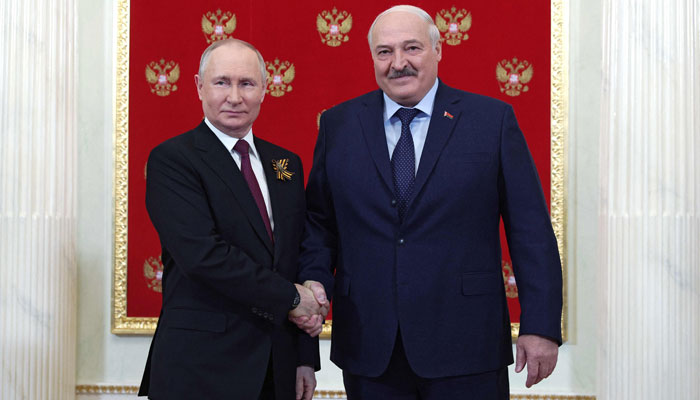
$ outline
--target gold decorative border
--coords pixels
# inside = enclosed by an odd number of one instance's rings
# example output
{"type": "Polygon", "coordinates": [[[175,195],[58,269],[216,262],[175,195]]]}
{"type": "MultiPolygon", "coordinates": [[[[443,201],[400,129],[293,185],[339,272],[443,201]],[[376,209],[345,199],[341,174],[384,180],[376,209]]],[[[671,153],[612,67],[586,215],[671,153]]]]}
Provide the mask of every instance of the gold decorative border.
{"type": "MultiPolygon", "coordinates": [[[[127,385],[76,385],[76,394],[137,394],[139,387],[127,385]]],[[[552,395],[530,394],[510,394],[510,400],[596,400],[596,396],[580,395],[552,395]]],[[[314,399],[346,399],[346,392],[342,390],[316,390],[314,394],[314,399]]]]}
{"type": "MultiPolygon", "coordinates": [[[[116,25],[117,29],[115,71],[116,93],[114,122],[115,126],[114,148],[115,170],[114,174],[115,220],[115,238],[112,307],[112,323],[111,332],[117,334],[153,334],[157,323],[157,318],[140,318],[127,316],[127,271],[128,176],[128,125],[129,31],[130,27],[129,0],[117,0],[116,25]]],[[[564,306],[561,323],[563,340],[567,340],[567,274],[566,261],[567,159],[568,113],[568,12],[569,0],[551,0],[551,192],[551,218],[562,262],[564,306]]],[[[331,339],[332,320],[324,325],[321,339],[331,339]]],[[[511,323],[511,333],[513,338],[517,338],[519,330],[519,323],[511,323]]]]}
{"type": "Polygon", "coordinates": [[[115,85],[114,124],[115,128],[114,141],[114,158],[115,162],[114,181],[115,223],[114,228],[115,236],[111,332],[117,334],[152,334],[157,323],[157,318],[136,318],[127,316],[127,266],[128,236],[128,157],[129,153],[128,132],[129,98],[129,40],[130,18],[130,0],[118,0],[116,7],[116,24],[117,32],[115,46],[115,85]]]}
{"type": "Polygon", "coordinates": [[[140,386],[126,385],[88,385],[82,384],[84,385],[76,385],[76,394],[137,394],[140,386]]]}
{"type": "Polygon", "coordinates": [[[115,106],[114,124],[115,128],[114,145],[114,155],[115,164],[114,181],[115,223],[114,227],[115,237],[113,283],[111,332],[118,334],[128,333],[135,334],[151,333],[155,329],[156,318],[127,318],[127,261],[128,239],[128,151],[129,77],[129,40],[130,18],[130,0],[118,0],[116,6],[116,26],[117,32],[115,46],[115,106]]]}
{"type": "Polygon", "coordinates": [[[332,320],[329,320],[324,323],[322,331],[320,335],[319,336],[320,339],[331,339],[332,325],[332,320]]]}
{"type": "Polygon", "coordinates": [[[567,321],[568,310],[567,281],[567,245],[566,241],[567,211],[567,190],[568,172],[567,163],[568,115],[568,92],[569,76],[568,65],[569,61],[568,46],[568,12],[569,0],[551,0],[551,129],[551,173],[551,219],[555,235],[557,239],[562,268],[563,282],[563,309],[561,321],[562,337],[565,342],[568,338],[567,321]]]}

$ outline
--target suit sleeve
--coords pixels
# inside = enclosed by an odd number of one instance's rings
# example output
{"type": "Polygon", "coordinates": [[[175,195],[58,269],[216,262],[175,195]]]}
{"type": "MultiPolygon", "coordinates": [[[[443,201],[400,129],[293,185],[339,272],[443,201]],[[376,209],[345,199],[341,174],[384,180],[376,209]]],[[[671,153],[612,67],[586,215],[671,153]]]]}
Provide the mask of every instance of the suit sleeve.
{"type": "Polygon", "coordinates": [[[159,235],[163,247],[168,250],[176,265],[187,278],[207,286],[238,304],[262,310],[269,314],[273,323],[280,324],[285,320],[296,290],[292,283],[254,261],[243,251],[222,239],[216,228],[205,190],[201,183],[199,174],[186,156],[177,147],[166,142],[152,151],[147,164],[146,206],[153,224],[159,235]]]}
{"type": "Polygon", "coordinates": [[[505,110],[502,123],[500,152],[501,168],[499,176],[500,206],[516,281],[521,309],[520,326],[520,334],[535,334],[547,337],[561,344],[562,281],[561,266],[557,244],[548,210],[535,165],[532,159],[523,135],[519,128],[512,109],[509,105],[505,110]]]}
{"type": "Polygon", "coordinates": [[[299,281],[314,280],[318,281],[324,286],[328,299],[332,299],[334,282],[333,271],[335,267],[337,251],[337,230],[331,190],[329,186],[326,171],[326,128],[328,124],[325,112],[321,117],[320,128],[314,152],[313,163],[307,184],[306,194],[307,206],[307,217],[299,267],[299,281]]]}
{"type": "Polygon", "coordinates": [[[321,369],[319,348],[319,337],[311,337],[304,332],[300,332],[298,342],[298,359],[297,366],[309,366],[313,367],[315,371],[319,371],[321,369]]]}

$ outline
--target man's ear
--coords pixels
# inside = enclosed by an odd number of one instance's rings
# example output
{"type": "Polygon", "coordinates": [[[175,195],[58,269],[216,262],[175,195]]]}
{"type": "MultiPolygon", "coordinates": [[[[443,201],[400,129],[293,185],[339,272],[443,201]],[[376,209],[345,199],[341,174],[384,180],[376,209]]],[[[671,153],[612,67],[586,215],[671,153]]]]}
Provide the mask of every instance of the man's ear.
{"type": "Polygon", "coordinates": [[[196,87],[198,94],[199,99],[202,100],[201,89],[203,84],[203,80],[200,78],[198,74],[194,74],[194,79],[196,87]]]}
{"type": "Polygon", "coordinates": [[[442,48],[441,44],[442,44],[440,40],[439,39],[435,47],[435,50],[437,54],[437,60],[440,61],[442,56],[442,48]]]}

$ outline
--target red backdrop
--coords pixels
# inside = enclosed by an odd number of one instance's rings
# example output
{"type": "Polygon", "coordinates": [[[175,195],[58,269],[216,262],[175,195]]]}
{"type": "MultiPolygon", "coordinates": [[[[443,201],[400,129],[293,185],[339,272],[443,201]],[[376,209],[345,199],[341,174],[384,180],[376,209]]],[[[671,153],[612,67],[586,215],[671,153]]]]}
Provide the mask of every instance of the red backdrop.
{"type": "MultiPolygon", "coordinates": [[[[300,2],[259,1],[197,2],[156,0],[147,2],[131,2],[130,22],[129,133],[127,301],[127,317],[158,317],[161,301],[159,275],[160,244],[145,209],[145,166],[150,150],[160,142],[195,127],[203,117],[193,78],[198,68],[199,57],[212,38],[234,37],[251,42],[260,50],[267,62],[294,65],[294,77],[287,87],[271,84],[269,89],[284,94],[277,97],[269,91],[254,127],[255,134],[289,149],[301,155],[307,174],[311,166],[319,113],[343,101],[376,89],[366,35],[375,15],[394,4],[384,0],[341,0],[331,3],[315,0],[300,2]],[[329,36],[321,31],[336,32],[335,21],[339,35],[329,36]],[[353,18],[349,31],[347,18],[353,18]],[[235,30],[230,21],[235,17],[235,30]]],[[[438,13],[447,24],[443,39],[443,58],[439,66],[439,77],[450,86],[498,98],[513,105],[537,166],[547,201],[550,194],[550,2],[497,1],[489,2],[472,0],[459,3],[427,1],[412,2],[435,17],[438,13]],[[500,81],[496,67],[503,65],[500,81]],[[501,80],[510,79],[508,88],[501,80]]],[[[520,313],[513,281],[509,279],[510,259],[504,246],[504,272],[512,321],[518,322],[520,313]]],[[[285,76],[283,67],[279,76],[285,76]]]]}

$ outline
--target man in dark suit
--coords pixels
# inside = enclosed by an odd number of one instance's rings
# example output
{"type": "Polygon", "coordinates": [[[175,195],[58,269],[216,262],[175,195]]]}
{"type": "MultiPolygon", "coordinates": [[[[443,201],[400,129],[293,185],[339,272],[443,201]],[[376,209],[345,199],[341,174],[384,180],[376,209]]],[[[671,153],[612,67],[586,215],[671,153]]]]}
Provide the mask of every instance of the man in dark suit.
{"type": "Polygon", "coordinates": [[[315,386],[314,370],[319,368],[318,342],[287,320],[293,316],[305,321],[309,335],[320,334],[321,313],[327,312],[327,303],[318,305],[311,290],[296,283],[299,239],[303,232],[305,212],[302,164],[299,157],[291,152],[253,136],[252,125],[258,115],[265,93],[266,73],[262,56],[251,44],[231,39],[213,44],[203,54],[195,81],[206,119],[193,130],[163,142],[152,151],[148,162],[146,203],[150,218],[160,237],[164,267],[162,309],[150,350],[139,394],[155,399],[311,399],[315,386]]]}
{"type": "Polygon", "coordinates": [[[499,101],[448,87],[437,78],[438,63],[442,56],[438,31],[428,13],[411,6],[396,6],[377,16],[368,36],[379,90],[354,98],[323,113],[311,171],[307,186],[307,222],[300,266],[300,279],[318,280],[333,297],[332,361],[342,368],[348,399],[509,399],[507,366],[513,362],[510,325],[501,269],[499,219],[503,218],[518,285],[522,310],[516,370],[528,367],[527,387],[538,382],[553,372],[561,339],[562,279],[557,245],[537,173],[511,107],[499,101]]]}

